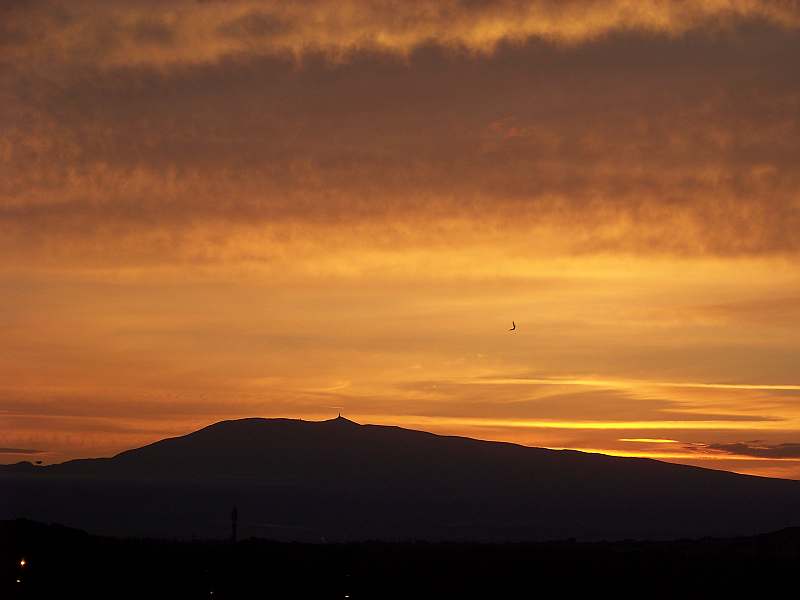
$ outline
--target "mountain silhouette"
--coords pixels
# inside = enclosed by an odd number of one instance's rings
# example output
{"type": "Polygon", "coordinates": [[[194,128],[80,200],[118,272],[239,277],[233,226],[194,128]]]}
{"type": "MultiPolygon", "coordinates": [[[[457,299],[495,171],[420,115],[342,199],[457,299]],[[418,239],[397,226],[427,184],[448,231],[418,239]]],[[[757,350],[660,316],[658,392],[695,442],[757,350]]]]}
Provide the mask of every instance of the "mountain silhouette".
{"type": "Polygon", "coordinates": [[[0,519],[27,518],[64,524],[103,534],[166,537],[223,537],[229,534],[231,507],[238,506],[240,535],[304,541],[377,539],[394,540],[537,540],[575,537],[581,539],[664,539],[684,537],[748,535],[800,524],[800,482],[749,476],[646,459],[614,457],[567,450],[554,450],[447,436],[389,426],[361,425],[341,417],[323,422],[253,418],[220,422],[184,436],[170,438],[108,458],[76,460],[43,467],[24,467],[24,463],[0,468],[0,519]]]}

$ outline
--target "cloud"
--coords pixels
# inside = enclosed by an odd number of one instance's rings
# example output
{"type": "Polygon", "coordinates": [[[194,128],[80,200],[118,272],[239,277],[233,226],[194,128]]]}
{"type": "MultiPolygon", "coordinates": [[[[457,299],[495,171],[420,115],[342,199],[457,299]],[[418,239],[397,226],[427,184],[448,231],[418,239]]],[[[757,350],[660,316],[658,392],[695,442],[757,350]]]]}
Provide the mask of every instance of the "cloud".
{"type": "Polygon", "coordinates": [[[572,422],[571,426],[584,422],[588,428],[593,422],[611,424],[630,422],[630,428],[651,428],[662,421],[664,429],[696,426],[698,422],[714,422],[721,427],[736,427],[782,421],[779,417],[766,415],[707,412],[700,401],[693,405],[680,397],[655,397],[634,388],[643,386],[615,387],[612,382],[590,382],[588,391],[569,391],[576,384],[568,380],[529,382],[524,390],[520,390],[519,383],[501,379],[495,383],[479,379],[471,382],[455,382],[446,380],[414,381],[400,386],[406,400],[403,406],[413,414],[447,417],[506,418],[509,422],[552,420],[556,422],[572,422]]]}
{"type": "MultiPolygon", "coordinates": [[[[45,76],[18,63],[6,71],[0,83],[5,110],[0,117],[0,227],[2,248],[41,265],[116,261],[126,267],[178,262],[276,261],[285,257],[330,256],[332,247],[346,250],[370,240],[371,248],[388,252],[490,246],[519,256],[625,254],[685,256],[795,256],[800,249],[799,175],[793,161],[800,151],[800,86],[791,71],[800,43],[796,33],[762,25],[724,36],[691,35],[663,39],[628,31],[600,38],[587,47],[555,48],[538,40],[499,48],[491,55],[457,54],[426,46],[402,61],[362,51],[339,65],[310,56],[299,65],[279,57],[246,52],[229,59],[164,70],[145,65],[118,67],[72,63],[45,76]],[[344,226],[359,233],[337,238],[344,226]]],[[[154,20],[139,23],[154,40],[154,20]]]]}
{"type": "Polygon", "coordinates": [[[706,0],[695,2],[644,0],[633,3],[626,0],[591,1],[563,0],[466,2],[458,0],[434,0],[386,5],[365,0],[334,2],[319,0],[296,3],[273,1],[233,0],[224,2],[96,0],[78,3],[44,0],[26,3],[5,3],[4,24],[7,60],[32,62],[65,61],[95,62],[113,65],[146,64],[166,65],[208,63],[239,54],[304,56],[310,53],[324,53],[340,61],[359,51],[368,50],[406,56],[421,46],[434,45],[461,51],[489,54],[502,44],[518,44],[535,39],[566,45],[583,44],[617,32],[640,31],[652,35],[678,36],[697,29],[719,30],[744,22],[766,22],[778,27],[793,28],[800,26],[800,9],[791,0],[706,0]]]}
{"type": "Polygon", "coordinates": [[[27,455],[40,454],[44,452],[43,450],[30,449],[18,448],[0,448],[0,454],[25,454],[27,455]]]}
{"type": "Polygon", "coordinates": [[[228,21],[218,27],[218,32],[224,36],[239,39],[251,37],[256,38],[273,37],[278,34],[289,32],[291,27],[287,22],[274,15],[267,13],[254,11],[245,14],[231,21],[228,21]]]}
{"type": "Polygon", "coordinates": [[[132,29],[133,38],[138,42],[144,45],[148,44],[161,45],[169,45],[175,43],[174,30],[163,22],[158,20],[145,18],[138,21],[132,29]]]}
{"type": "Polygon", "coordinates": [[[790,443],[770,444],[750,442],[742,442],[738,443],[708,444],[707,448],[729,454],[771,459],[800,458],[800,443],[790,443]]]}

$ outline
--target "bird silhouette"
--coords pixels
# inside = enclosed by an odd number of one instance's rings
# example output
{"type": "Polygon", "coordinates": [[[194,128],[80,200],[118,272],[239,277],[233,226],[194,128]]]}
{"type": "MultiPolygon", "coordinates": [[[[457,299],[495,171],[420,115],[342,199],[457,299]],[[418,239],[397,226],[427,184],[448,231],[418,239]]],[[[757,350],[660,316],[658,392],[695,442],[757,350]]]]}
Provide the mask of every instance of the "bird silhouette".
{"type": "Polygon", "coordinates": [[[512,322],[512,328],[509,329],[509,331],[514,331],[516,328],[515,322],[513,320],[512,322]]]}

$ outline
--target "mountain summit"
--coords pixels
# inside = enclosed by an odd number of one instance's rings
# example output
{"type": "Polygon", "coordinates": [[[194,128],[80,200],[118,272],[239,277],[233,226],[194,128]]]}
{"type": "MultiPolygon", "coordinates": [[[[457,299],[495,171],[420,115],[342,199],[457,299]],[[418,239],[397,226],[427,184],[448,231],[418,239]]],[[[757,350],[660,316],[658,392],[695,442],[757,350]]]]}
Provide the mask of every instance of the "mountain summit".
{"type": "Polygon", "coordinates": [[[170,438],[105,459],[76,460],[30,470],[0,470],[0,518],[24,517],[58,522],[102,533],[161,536],[223,536],[228,530],[227,516],[234,505],[239,509],[241,534],[287,539],[328,539],[525,540],[561,538],[660,538],[757,533],[800,523],[800,482],[753,477],[650,460],[626,458],[437,435],[391,426],[361,425],[340,416],[326,421],[252,418],[220,422],[183,436],[170,438]]]}

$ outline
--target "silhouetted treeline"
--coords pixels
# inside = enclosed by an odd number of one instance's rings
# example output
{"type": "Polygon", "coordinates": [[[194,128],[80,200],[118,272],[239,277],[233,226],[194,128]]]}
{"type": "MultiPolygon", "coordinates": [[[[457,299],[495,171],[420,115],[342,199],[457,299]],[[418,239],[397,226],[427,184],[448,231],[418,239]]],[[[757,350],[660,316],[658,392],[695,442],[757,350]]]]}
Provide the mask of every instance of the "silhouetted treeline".
{"type": "Polygon", "coordinates": [[[765,594],[783,584],[794,586],[800,558],[800,529],[791,529],[756,537],[665,542],[607,542],[579,543],[567,541],[523,544],[392,543],[317,544],[282,543],[251,539],[237,543],[200,541],[188,542],[105,538],[59,526],[20,520],[0,523],[0,559],[2,563],[0,598],[242,598],[265,597],[308,598],[499,598],[570,597],[613,592],[616,596],[681,597],[765,594]]]}

